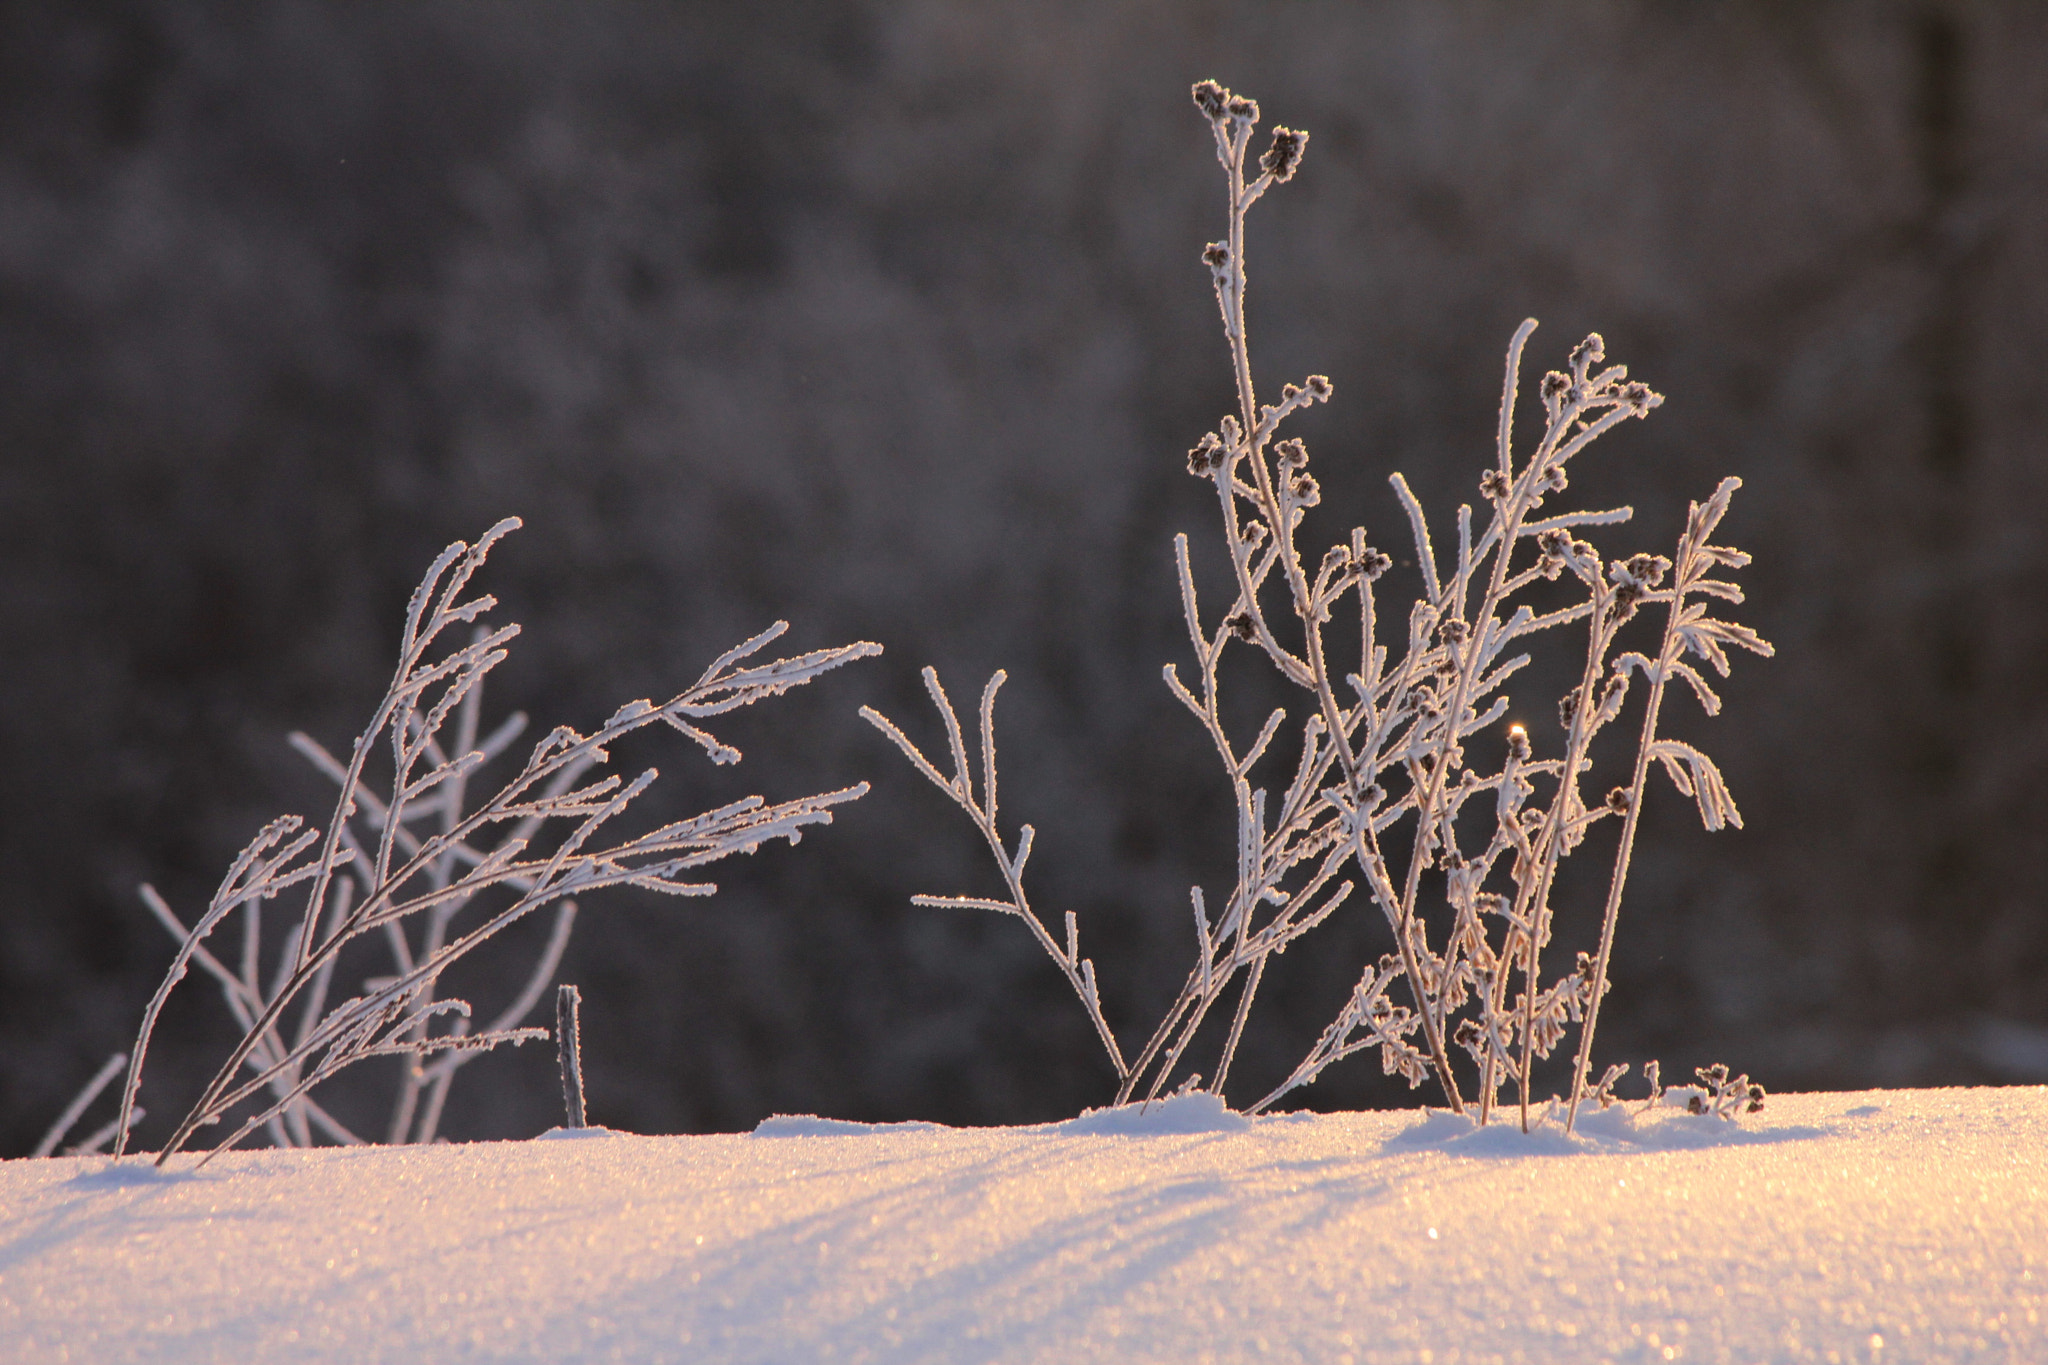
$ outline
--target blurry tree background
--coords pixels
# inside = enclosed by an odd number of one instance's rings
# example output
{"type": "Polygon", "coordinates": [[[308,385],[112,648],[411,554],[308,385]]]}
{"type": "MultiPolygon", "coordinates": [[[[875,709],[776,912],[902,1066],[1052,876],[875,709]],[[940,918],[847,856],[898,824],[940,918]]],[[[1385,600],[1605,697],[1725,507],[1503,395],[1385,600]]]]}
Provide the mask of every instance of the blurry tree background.
{"type": "MultiPolygon", "coordinates": [[[[562,973],[581,987],[592,1119],[641,1132],[739,1130],[774,1110],[980,1123],[1048,1120],[1106,1100],[1112,1080],[1064,983],[1014,923],[907,905],[913,891],[989,893],[996,878],[968,824],[853,715],[867,701],[932,737],[916,669],[933,662],[962,701],[1004,666],[1005,814],[1038,824],[1037,900],[1077,912],[1125,1035],[1146,1029],[1191,962],[1187,885],[1230,875],[1230,805],[1212,756],[1157,674],[1187,651],[1171,576],[1171,534],[1213,537],[1214,504],[1183,456],[1232,401],[1201,247],[1222,224],[1220,179],[1188,85],[1215,76],[1313,136],[1304,172],[1253,215],[1251,325],[1263,383],[1327,372],[1338,397],[1303,423],[1326,494],[1308,539],[1406,537],[1384,477],[1401,468],[1439,518],[1477,495],[1509,333],[1535,314],[1534,375],[1590,330],[1670,401],[1575,466],[1576,494],[1638,508],[1606,549],[1669,548],[1688,499],[1743,476],[1727,537],[1757,554],[1746,612],[1780,657],[1740,661],[1724,717],[1690,730],[1721,759],[1749,828],[1709,837],[1677,794],[1658,787],[1621,931],[1604,1060],[1726,1061],[1780,1089],[2048,1080],[2048,533],[2048,5],[2017,0],[1548,0],[1511,6],[1430,0],[417,1],[15,0],[0,17],[0,1154],[21,1154],[104,1054],[125,1046],[171,948],[134,893],[148,879],[190,913],[264,818],[287,809],[324,819],[329,790],[284,744],[294,727],[345,747],[389,676],[404,597],[439,547],[520,513],[483,583],[527,629],[485,703],[587,728],[627,697],[669,695],[744,634],[787,616],[797,648],[873,638],[888,654],[724,725],[748,761],[713,771],[683,743],[651,747],[670,809],[870,778],[874,792],[802,845],[725,867],[712,901],[591,900],[562,973]]],[[[1362,907],[1277,966],[1233,1087],[1252,1097],[1307,1047],[1385,931],[1362,907]]],[[[560,1119],[551,1051],[528,1047],[466,1068],[449,1103],[455,1137],[523,1136],[560,1119]]],[[[152,1052],[145,1144],[228,1042],[209,983],[190,980],[152,1052]]],[[[1320,1107],[1412,1102],[1360,1058],[1300,1097],[1320,1107]]],[[[525,966],[528,938],[467,978],[487,1010],[525,966]]],[[[1522,712],[1547,716],[1560,689],[1517,693],[1522,712]]]]}

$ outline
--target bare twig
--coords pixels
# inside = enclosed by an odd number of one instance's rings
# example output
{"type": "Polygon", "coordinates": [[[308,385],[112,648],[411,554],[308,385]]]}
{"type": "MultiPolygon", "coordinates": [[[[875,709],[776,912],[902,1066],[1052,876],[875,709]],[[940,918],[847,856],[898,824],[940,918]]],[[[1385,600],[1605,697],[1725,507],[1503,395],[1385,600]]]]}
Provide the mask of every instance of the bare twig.
{"type": "MultiPolygon", "coordinates": [[[[128,1061],[128,1053],[115,1053],[109,1057],[59,1115],[31,1153],[33,1157],[49,1157],[84,1113],[113,1080],[122,1073],[128,1061]]],[[[88,1146],[95,1147],[108,1139],[100,1137],[97,1142],[87,1139],[88,1146]]],[[[120,1122],[118,1118],[114,1122],[117,1127],[120,1122]]]]}
{"type": "Polygon", "coordinates": [[[558,987],[556,1006],[556,1037],[565,1108],[566,1127],[580,1130],[587,1126],[580,1058],[580,992],[575,985],[563,984],[558,987]]]}

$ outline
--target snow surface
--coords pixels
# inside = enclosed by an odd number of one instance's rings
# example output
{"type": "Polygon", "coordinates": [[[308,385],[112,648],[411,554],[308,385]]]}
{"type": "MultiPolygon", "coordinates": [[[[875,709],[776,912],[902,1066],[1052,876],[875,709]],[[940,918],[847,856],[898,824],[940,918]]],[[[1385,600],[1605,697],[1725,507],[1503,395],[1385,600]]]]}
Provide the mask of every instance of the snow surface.
{"type": "Polygon", "coordinates": [[[229,1153],[197,1173],[94,1158],[0,1162],[0,1362],[320,1362],[1127,1362],[2048,1361],[2048,1087],[1781,1096],[1739,1125],[1669,1109],[1594,1113],[1574,1138],[1548,1126],[1531,1135],[1415,1111],[1243,1119],[1203,1096],[1033,1128],[966,1130],[781,1117],[751,1135],[655,1138],[577,1129],[568,1141],[229,1153]]]}

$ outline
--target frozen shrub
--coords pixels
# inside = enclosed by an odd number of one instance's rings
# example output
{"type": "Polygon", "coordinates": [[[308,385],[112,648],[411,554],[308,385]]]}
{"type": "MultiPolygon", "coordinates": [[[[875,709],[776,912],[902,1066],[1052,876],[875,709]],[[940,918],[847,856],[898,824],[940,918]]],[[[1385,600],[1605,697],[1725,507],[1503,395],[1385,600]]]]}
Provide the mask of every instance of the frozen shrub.
{"type": "Polygon", "coordinates": [[[411,598],[392,683],[344,761],[299,736],[295,742],[336,780],[339,793],[324,831],[290,815],[271,822],[237,857],[205,911],[188,929],[153,891],[145,898],[181,943],[172,965],[148,1005],[127,1070],[114,1151],[125,1149],[150,1036],[167,996],[195,963],[214,978],[243,1036],[163,1145],[158,1164],[237,1112],[246,1115],[212,1150],[225,1150],[262,1127],[278,1145],[360,1141],[309,1094],[343,1068],[373,1057],[399,1057],[405,1066],[390,1128],[391,1141],[430,1140],[456,1064],[477,1051],[547,1036],[547,1029],[519,1027],[553,973],[574,916],[572,897],[621,884],[681,896],[710,895],[717,887],[692,878],[697,868],[779,837],[796,844],[806,826],[831,822],[833,807],[865,794],[866,784],[771,805],[756,795],[610,844],[608,826],[657,779],[657,772],[588,779],[620,738],[656,723],[668,725],[724,765],[742,756],[699,726],[706,719],[785,692],[845,663],[881,652],[877,644],[857,643],[763,663],[747,663],[788,628],[780,622],[714,660],[694,684],[665,703],[627,702],[589,736],[561,726],[538,741],[514,776],[472,805],[467,787],[481,766],[512,743],[524,718],[516,718],[479,740],[476,708],[481,682],[504,658],[519,626],[483,624],[494,598],[463,595],[496,542],[520,524],[508,518],[471,545],[457,542],[440,554],[411,598]],[[556,905],[554,932],[524,990],[491,1024],[472,1032],[468,1002],[436,996],[443,973],[517,920],[556,905]],[[391,971],[363,981],[360,993],[328,1003],[345,949],[380,939],[391,956],[391,971]],[[291,891],[299,906],[275,949],[263,944],[265,904],[291,891]],[[208,943],[239,914],[235,951],[224,960],[208,943]],[[381,766],[383,794],[373,791],[372,770],[381,766]]]}
{"type": "MultiPolygon", "coordinates": [[[[1300,168],[1308,134],[1280,127],[1254,160],[1258,105],[1206,80],[1193,88],[1229,185],[1227,235],[1204,249],[1235,376],[1236,407],[1188,452],[1188,472],[1213,485],[1233,587],[1220,615],[1202,611],[1185,534],[1174,539],[1182,607],[1194,658],[1191,679],[1169,663],[1164,680],[1213,745],[1236,799],[1236,881],[1219,905],[1192,889],[1195,961],[1177,998],[1129,1061],[1103,1015],[1094,963],[1081,955],[1075,915],[1057,936],[1028,900],[1023,879],[1034,831],[1025,824],[1011,849],[998,830],[993,706],[1002,673],[981,694],[979,794],[956,713],[932,669],[924,679],[945,726],[953,774],[943,775],[900,728],[871,709],[862,713],[974,820],[1000,867],[1008,899],[916,896],[916,904],[993,910],[1019,917],[1069,979],[1119,1076],[1118,1101],[1157,1097],[1176,1080],[1206,1020],[1235,996],[1206,1088],[1221,1094],[1270,959],[1359,898],[1385,923],[1390,951],[1364,965],[1347,1002],[1282,1083],[1248,1107],[1258,1112],[1352,1054],[1368,1050],[1415,1086],[1433,1077],[1451,1109],[1488,1119],[1510,1081],[1526,1129],[1535,1069],[1577,1029],[1568,1124],[1582,1097],[1649,770],[1660,765],[1713,831],[1742,821],[1717,767],[1702,751],[1658,732],[1668,685],[1679,681],[1712,716],[1721,703],[1698,663],[1725,677],[1731,648],[1772,653],[1754,631],[1710,614],[1714,602],[1740,603],[1741,590],[1716,574],[1748,562],[1740,551],[1710,543],[1740,481],[1730,478],[1691,510],[1673,553],[1607,557],[1580,533],[1628,521],[1631,509],[1571,510],[1561,506],[1572,461],[1621,422],[1647,416],[1663,399],[1608,360],[1602,338],[1590,335],[1538,384],[1542,434],[1518,453],[1515,422],[1522,357],[1536,322],[1524,321],[1508,345],[1495,460],[1477,479],[1478,505],[1457,508],[1454,537],[1441,555],[1422,507],[1398,472],[1390,479],[1413,542],[1421,592],[1403,610],[1385,611],[1381,593],[1393,559],[1358,526],[1317,557],[1299,545],[1307,513],[1322,502],[1305,443],[1278,435],[1290,415],[1333,396],[1323,375],[1283,385],[1276,403],[1257,398],[1245,324],[1247,210],[1300,168]],[[1598,942],[1559,971],[1549,961],[1559,864],[1605,827],[1614,832],[1598,942]],[[1258,651],[1303,698],[1298,712],[1276,709],[1247,743],[1227,731],[1219,703],[1218,663],[1233,646],[1258,651]],[[1508,684],[1540,637],[1579,661],[1578,679],[1557,705],[1552,739],[1509,724],[1508,684]],[[1639,728],[1626,771],[1596,781],[1595,737],[1628,717],[1639,728]],[[1297,736],[1290,769],[1272,766],[1283,729],[1297,736]]],[[[1606,1097],[1616,1072],[1592,1088],[1606,1097]]]]}

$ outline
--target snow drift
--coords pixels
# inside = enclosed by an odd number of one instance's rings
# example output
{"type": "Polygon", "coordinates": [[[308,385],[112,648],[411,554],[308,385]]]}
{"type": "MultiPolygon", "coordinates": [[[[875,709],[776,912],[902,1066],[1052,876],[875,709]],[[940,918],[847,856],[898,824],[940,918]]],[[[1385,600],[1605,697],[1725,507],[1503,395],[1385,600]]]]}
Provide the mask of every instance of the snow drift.
{"type": "Polygon", "coordinates": [[[227,1153],[198,1173],[97,1157],[0,1163],[0,1355],[13,1362],[796,1362],[1145,1362],[2012,1361],[2048,1359],[2048,1088],[1785,1095],[1739,1126],[1674,1110],[1589,1114],[1571,1139],[1410,1111],[1243,1119],[1202,1096],[1034,1128],[971,1130],[778,1118],[749,1136],[643,1137],[587,1130],[575,1141],[227,1153]]]}

